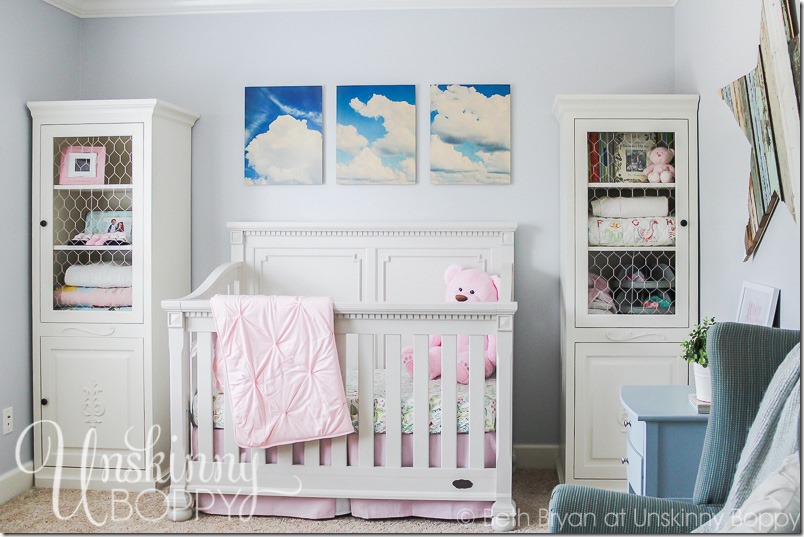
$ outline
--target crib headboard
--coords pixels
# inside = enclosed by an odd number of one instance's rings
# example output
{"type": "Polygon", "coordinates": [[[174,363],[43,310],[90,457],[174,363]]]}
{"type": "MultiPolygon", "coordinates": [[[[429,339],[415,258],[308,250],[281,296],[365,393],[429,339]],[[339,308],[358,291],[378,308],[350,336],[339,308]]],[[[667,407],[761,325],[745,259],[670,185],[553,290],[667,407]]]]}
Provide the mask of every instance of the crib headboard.
{"type": "Polygon", "coordinates": [[[513,285],[514,241],[515,223],[487,222],[463,223],[345,222],[236,222],[228,224],[231,247],[231,260],[245,263],[246,267],[241,274],[241,292],[245,294],[329,296],[339,302],[370,303],[444,303],[444,270],[454,262],[466,268],[476,268],[501,276],[500,302],[514,301],[513,285]]]}

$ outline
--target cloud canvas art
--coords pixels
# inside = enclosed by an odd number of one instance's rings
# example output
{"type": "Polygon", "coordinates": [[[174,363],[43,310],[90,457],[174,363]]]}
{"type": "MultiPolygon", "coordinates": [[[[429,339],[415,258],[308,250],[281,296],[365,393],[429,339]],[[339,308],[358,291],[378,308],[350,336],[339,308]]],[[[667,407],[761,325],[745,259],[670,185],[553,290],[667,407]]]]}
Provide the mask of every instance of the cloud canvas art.
{"type": "Polygon", "coordinates": [[[416,180],[416,132],[415,85],[400,85],[370,86],[341,86],[337,87],[336,172],[337,184],[414,184],[416,180]]]}
{"type": "Polygon", "coordinates": [[[323,184],[322,99],[322,86],[292,86],[288,87],[245,87],[245,184],[251,185],[306,184],[323,184]]]}
{"type": "Polygon", "coordinates": [[[432,184],[509,184],[511,180],[511,144],[510,85],[455,85],[431,85],[430,142],[430,167],[432,184]]]}

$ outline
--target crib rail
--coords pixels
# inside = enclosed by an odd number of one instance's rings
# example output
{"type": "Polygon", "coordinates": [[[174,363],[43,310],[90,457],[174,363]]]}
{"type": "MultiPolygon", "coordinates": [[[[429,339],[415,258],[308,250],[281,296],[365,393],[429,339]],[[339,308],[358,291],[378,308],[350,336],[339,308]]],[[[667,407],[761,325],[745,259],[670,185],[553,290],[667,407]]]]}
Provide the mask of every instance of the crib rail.
{"type": "MultiPolygon", "coordinates": [[[[219,434],[213,429],[213,335],[215,331],[208,300],[216,293],[237,293],[240,262],[220,266],[214,279],[187,298],[162,302],[168,313],[171,365],[172,482],[168,505],[186,506],[188,492],[212,492],[242,494],[252,488],[260,495],[296,495],[315,497],[429,499],[503,500],[511,503],[511,408],[513,315],[517,308],[516,303],[437,304],[335,303],[335,336],[344,383],[349,369],[358,372],[358,423],[356,439],[345,437],[243,452],[235,442],[233,426],[225,426],[219,434]],[[484,367],[485,335],[497,335],[496,468],[485,468],[484,367]],[[439,451],[432,451],[430,443],[430,393],[428,363],[428,335],[442,334],[443,367],[441,380],[442,420],[439,451]],[[456,365],[457,335],[469,335],[469,433],[458,433],[456,365]],[[414,346],[416,358],[413,374],[413,432],[409,435],[403,431],[401,404],[403,371],[401,349],[406,345],[414,346]],[[379,368],[385,371],[384,387],[386,407],[383,460],[375,460],[374,394],[374,374],[379,368]],[[196,392],[198,409],[195,452],[192,457],[193,432],[188,418],[196,392]],[[403,460],[403,440],[412,441],[412,460],[409,466],[403,460]],[[469,449],[467,458],[458,464],[459,442],[469,449]]],[[[224,404],[226,424],[232,424],[231,405],[224,404]]]]}

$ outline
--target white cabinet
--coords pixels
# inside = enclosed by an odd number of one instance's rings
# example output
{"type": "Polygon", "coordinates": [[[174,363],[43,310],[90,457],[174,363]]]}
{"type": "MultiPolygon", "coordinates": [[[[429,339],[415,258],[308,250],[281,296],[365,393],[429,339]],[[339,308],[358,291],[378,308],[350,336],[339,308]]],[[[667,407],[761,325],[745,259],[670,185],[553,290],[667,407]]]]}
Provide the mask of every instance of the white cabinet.
{"type": "Polygon", "coordinates": [[[659,385],[687,383],[687,364],[678,358],[678,345],[674,343],[576,343],[574,357],[576,434],[573,467],[579,479],[619,479],[623,477],[621,462],[626,444],[626,428],[627,414],[620,403],[620,390],[623,385],[659,385]]]}
{"type": "MultiPolygon", "coordinates": [[[[59,424],[59,429],[46,423],[42,429],[42,440],[45,445],[62,445],[62,466],[80,469],[83,458],[90,457],[87,462],[96,467],[102,464],[101,457],[111,460],[119,455],[123,467],[145,468],[144,454],[143,339],[134,338],[62,337],[42,337],[40,341],[41,349],[41,418],[59,424]]],[[[44,450],[43,465],[57,466],[58,451],[44,450]]]]}
{"type": "Polygon", "coordinates": [[[688,384],[688,367],[680,357],[680,344],[698,318],[697,95],[563,95],[556,98],[553,111],[560,125],[561,201],[561,295],[562,400],[559,475],[562,481],[625,490],[626,468],[620,463],[625,454],[624,410],[619,400],[620,386],[688,384]],[[673,167],[673,177],[655,178],[643,173],[658,155],[673,167]]]}
{"type": "Polygon", "coordinates": [[[157,100],[29,102],[33,120],[32,263],[34,414],[35,485],[81,487],[82,471],[90,480],[90,488],[148,489],[166,477],[169,448],[168,367],[167,333],[160,300],[190,292],[190,167],[191,129],[198,115],[157,100]]]}

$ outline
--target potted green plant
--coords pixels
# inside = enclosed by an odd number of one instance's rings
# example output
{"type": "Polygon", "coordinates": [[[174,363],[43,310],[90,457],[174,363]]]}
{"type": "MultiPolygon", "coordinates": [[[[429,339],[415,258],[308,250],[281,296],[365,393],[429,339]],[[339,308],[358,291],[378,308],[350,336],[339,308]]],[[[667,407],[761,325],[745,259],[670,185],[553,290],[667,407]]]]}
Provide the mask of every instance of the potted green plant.
{"type": "Polygon", "coordinates": [[[683,341],[681,345],[683,350],[682,358],[688,362],[693,364],[693,370],[695,381],[697,399],[704,402],[711,402],[712,395],[711,386],[711,373],[708,367],[708,360],[706,349],[707,332],[710,327],[715,324],[715,319],[706,317],[700,324],[696,324],[686,340],[683,341]]]}

